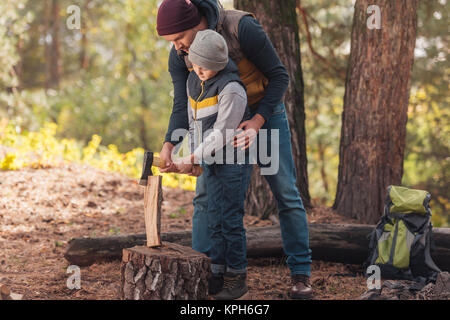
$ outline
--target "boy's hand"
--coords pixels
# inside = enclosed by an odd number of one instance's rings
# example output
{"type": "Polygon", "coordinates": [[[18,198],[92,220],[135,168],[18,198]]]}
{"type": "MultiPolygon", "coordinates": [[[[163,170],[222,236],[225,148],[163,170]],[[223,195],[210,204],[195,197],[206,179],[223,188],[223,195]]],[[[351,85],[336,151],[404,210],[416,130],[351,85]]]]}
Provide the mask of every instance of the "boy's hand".
{"type": "Polygon", "coordinates": [[[193,164],[177,163],[175,165],[178,171],[176,172],[183,174],[190,174],[192,172],[193,168],[193,164]]]}
{"type": "Polygon", "coordinates": [[[193,167],[193,155],[189,155],[191,156],[184,157],[180,159],[174,164],[177,169],[178,174],[179,173],[186,174],[191,174],[193,167]]]}
{"type": "Polygon", "coordinates": [[[192,176],[196,176],[197,177],[201,175],[202,174],[202,170],[200,166],[196,165],[194,165],[190,174],[188,175],[192,176]]]}

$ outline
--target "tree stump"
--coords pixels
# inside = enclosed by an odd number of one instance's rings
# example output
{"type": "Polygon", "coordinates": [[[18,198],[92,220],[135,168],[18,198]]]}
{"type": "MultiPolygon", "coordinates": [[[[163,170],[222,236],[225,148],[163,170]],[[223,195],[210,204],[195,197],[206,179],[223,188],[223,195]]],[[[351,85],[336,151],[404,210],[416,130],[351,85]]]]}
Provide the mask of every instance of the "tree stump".
{"type": "Polygon", "coordinates": [[[208,294],[208,278],[210,274],[210,259],[205,255],[197,252],[190,248],[176,244],[167,242],[163,242],[161,247],[149,247],[139,246],[132,248],[123,250],[123,255],[121,269],[121,299],[130,300],[197,300],[206,299],[208,294]]]}

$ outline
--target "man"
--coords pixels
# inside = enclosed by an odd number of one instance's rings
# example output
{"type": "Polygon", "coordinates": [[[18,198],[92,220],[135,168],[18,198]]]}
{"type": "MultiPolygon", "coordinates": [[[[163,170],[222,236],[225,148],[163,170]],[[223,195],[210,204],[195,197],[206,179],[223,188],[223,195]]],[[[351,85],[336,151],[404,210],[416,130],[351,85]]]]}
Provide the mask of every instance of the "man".
{"type": "MultiPolygon", "coordinates": [[[[225,38],[229,49],[229,56],[238,66],[241,79],[246,88],[249,106],[252,113],[251,119],[239,125],[245,132],[237,137],[236,147],[248,148],[255,139],[255,133],[266,128],[269,132],[267,143],[270,147],[270,130],[279,129],[279,171],[274,175],[264,175],[277,201],[283,245],[292,279],[291,298],[306,299],[312,297],[312,289],[309,281],[311,260],[306,213],[296,186],[296,175],[292,152],[290,131],[282,98],[289,84],[289,76],[267,35],[252,14],[235,10],[225,10],[214,0],[164,0],[159,8],[157,20],[157,28],[158,34],[174,44],[169,57],[169,69],[174,87],[174,104],[168,130],[160,157],[167,163],[163,172],[176,172],[176,167],[172,160],[173,147],[181,142],[181,138],[177,138],[175,132],[178,128],[188,130],[186,82],[192,65],[187,56],[190,46],[198,31],[209,29],[215,30],[225,38]]],[[[204,179],[201,175],[197,180],[193,219],[192,246],[197,251],[209,254],[211,242],[206,213],[207,203],[207,192],[204,179]]],[[[211,279],[215,288],[221,287],[222,278],[211,279]]]]}

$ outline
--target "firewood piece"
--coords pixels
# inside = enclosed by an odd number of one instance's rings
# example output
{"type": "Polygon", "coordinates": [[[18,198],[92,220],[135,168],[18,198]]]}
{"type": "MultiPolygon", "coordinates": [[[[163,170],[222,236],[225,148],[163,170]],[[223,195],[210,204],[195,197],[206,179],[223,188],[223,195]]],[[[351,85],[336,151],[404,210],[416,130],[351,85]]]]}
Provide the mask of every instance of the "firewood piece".
{"type": "Polygon", "coordinates": [[[144,194],[144,203],[145,221],[147,240],[147,246],[150,247],[161,246],[161,234],[160,230],[161,210],[162,203],[163,199],[162,194],[162,176],[149,176],[147,181],[147,185],[144,194]]]}

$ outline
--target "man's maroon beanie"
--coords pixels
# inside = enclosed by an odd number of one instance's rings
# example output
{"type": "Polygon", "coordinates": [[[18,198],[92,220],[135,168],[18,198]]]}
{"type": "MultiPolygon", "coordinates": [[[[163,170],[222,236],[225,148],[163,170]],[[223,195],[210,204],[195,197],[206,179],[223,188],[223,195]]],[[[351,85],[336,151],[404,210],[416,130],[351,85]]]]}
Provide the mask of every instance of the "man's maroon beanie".
{"type": "Polygon", "coordinates": [[[195,5],[189,0],[164,0],[159,8],[157,18],[157,31],[160,37],[161,36],[173,34],[185,31],[198,25],[201,21],[201,14],[195,5]]]}

